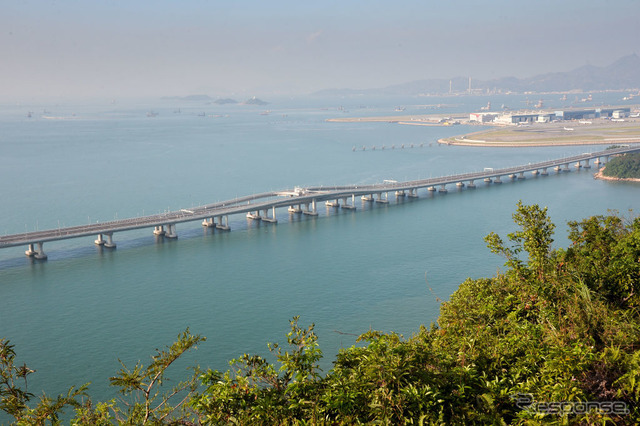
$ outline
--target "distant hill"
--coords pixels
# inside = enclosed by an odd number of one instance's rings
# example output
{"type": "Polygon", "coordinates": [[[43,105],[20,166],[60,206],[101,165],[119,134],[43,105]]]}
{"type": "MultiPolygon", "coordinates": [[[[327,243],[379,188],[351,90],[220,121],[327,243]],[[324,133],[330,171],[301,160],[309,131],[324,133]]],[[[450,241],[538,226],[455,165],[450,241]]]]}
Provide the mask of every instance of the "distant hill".
{"type": "Polygon", "coordinates": [[[622,179],[640,179],[640,154],[626,154],[626,155],[614,157],[607,164],[603,172],[604,176],[621,178],[622,179]]]}
{"type": "Polygon", "coordinates": [[[222,99],[217,99],[213,102],[216,104],[222,105],[227,104],[236,104],[237,102],[236,100],[229,98],[220,98],[222,99]]]}
{"type": "MultiPolygon", "coordinates": [[[[505,77],[486,81],[471,79],[472,90],[511,92],[548,92],[610,90],[619,90],[640,88],[640,57],[634,53],[619,59],[610,65],[605,67],[586,65],[567,72],[557,72],[543,74],[528,78],[521,79],[513,77],[505,77]]],[[[345,96],[366,94],[373,95],[391,95],[412,96],[430,94],[449,94],[450,82],[454,92],[465,92],[469,85],[469,77],[457,77],[449,79],[432,79],[420,80],[381,88],[361,90],[343,89],[333,89],[316,92],[315,95],[341,95],[345,96]]]]}
{"type": "Polygon", "coordinates": [[[242,103],[244,104],[251,105],[266,105],[269,103],[255,97],[255,96],[251,98],[242,103]]]}

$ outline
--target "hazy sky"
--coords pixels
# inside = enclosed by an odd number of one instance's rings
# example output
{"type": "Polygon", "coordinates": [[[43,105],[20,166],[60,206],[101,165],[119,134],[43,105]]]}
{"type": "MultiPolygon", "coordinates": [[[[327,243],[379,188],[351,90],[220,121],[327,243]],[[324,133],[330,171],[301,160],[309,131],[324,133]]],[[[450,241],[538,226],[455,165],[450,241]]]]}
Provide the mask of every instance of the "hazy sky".
{"type": "Polygon", "coordinates": [[[2,0],[0,7],[0,98],[100,96],[104,97],[183,95],[204,93],[214,96],[288,94],[303,94],[326,88],[374,88],[421,79],[466,76],[485,79],[507,76],[526,77],[549,71],[567,71],[588,63],[601,66],[640,49],[640,0],[539,0],[533,1],[499,0],[394,0],[239,1],[97,0],[2,0]]]}

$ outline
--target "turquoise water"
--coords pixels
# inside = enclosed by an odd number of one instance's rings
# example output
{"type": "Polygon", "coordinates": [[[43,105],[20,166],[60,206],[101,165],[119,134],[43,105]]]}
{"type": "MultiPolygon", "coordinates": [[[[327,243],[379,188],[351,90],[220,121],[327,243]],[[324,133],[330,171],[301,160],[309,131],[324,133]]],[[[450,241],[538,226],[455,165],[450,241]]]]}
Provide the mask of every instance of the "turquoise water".
{"type": "MultiPolygon", "coordinates": [[[[245,352],[267,354],[266,342],[284,340],[290,318],[300,314],[302,324],[315,323],[326,357],[323,367],[329,369],[334,352],[355,342],[355,336],[371,328],[410,334],[436,320],[440,301],[446,299],[466,277],[492,276],[504,261],[487,250],[482,238],[492,230],[504,235],[514,229],[511,217],[517,200],[545,205],[557,226],[556,245],[565,245],[566,221],[616,209],[624,213],[629,209],[640,210],[640,185],[611,183],[592,179],[592,169],[489,186],[480,182],[476,190],[450,188],[449,194],[420,193],[420,199],[393,201],[388,205],[359,203],[357,212],[321,208],[319,217],[289,216],[285,209],[278,210],[279,224],[253,223],[240,216],[230,218],[232,233],[204,230],[197,222],[178,225],[178,241],[157,240],[148,229],[113,235],[119,248],[111,252],[94,246],[92,237],[44,244],[50,260],[37,263],[23,256],[24,247],[0,250],[0,336],[12,340],[21,361],[38,370],[28,385],[31,391],[64,392],[70,385],[91,382],[90,394],[99,400],[116,396],[107,381],[119,368],[118,357],[127,363],[147,362],[154,349],[170,343],[186,326],[209,339],[184,362],[225,370],[228,360],[245,352]]],[[[142,215],[178,209],[268,190],[306,186],[381,182],[385,179],[408,180],[533,162],[600,149],[596,147],[504,149],[438,146],[437,138],[476,130],[459,126],[450,128],[409,126],[387,123],[327,123],[326,117],[392,115],[396,105],[407,105],[404,114],[477,110],[487,98],[457,98],[428,101],[451,105],[435,111],[419,104],[425,99],[281,100],[264,107],[197,105],[172,101],[0,106],[2,165],[0,169],[0,235],[142,215]],[[388,149],[401,144],[415,144],[414,149],[388,149]],[[379,149],[351,150],[362,145],[379,149]],[[157,117],[147,117],[147,111],[159,112],[157,117]]]]}

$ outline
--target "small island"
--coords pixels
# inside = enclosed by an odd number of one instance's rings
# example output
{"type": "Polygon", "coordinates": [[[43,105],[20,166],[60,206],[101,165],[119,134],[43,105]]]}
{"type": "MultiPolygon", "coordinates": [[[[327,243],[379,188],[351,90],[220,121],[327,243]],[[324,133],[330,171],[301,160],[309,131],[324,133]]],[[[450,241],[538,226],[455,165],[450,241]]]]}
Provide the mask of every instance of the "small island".
{"type": "Polygon", "coordinates": [[[268,103],[254,96],[244,102],[243,103],[243,104],[248,105],[267,105],[268,103]]]}
{"type": "Polygon", "coordinates": [[[223,98],[219,99],[215,99],[214,103],[219,105],[232,104],[236,104],[237,102],[236,100],[229,98],[223,98]]]}
{"type": "Polygon", "coordinates": [[[617,156],[610,160],[606,167],[596,174],[597,178],[609,180],[628,181],[640,182],[640,154],[636,153],[637,154],[628,154],[617,156]]]}

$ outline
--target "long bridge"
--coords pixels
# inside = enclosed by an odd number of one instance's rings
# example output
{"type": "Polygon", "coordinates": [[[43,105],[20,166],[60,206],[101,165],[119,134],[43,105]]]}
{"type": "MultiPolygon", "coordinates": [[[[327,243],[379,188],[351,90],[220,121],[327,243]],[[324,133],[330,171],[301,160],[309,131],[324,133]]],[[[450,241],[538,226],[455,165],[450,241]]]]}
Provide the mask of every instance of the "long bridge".
{"type": "Polygon", "coordinates": [[[475,182],[481,180],[487,183],[499,184],[504,179],[525,179],[525,172],[534,175],[548,175],[550,169],[558,173],[572,170],[570,166],[589,168],[591,159],[597,166],[607,162],[610,156],[640,151],[640,146],[623,147],[501,169],[488,169],[478,172],[459,174],[405,182],[387,181],[378,184],[299,188],[261,193],[187,209],[146,216],[85,225],[8,235],[0,237],[0,248],[27,246],[26,255],[42,260],[48,258],[43,249],[44,242],[91,236],[97,236],[95,244],[110,248],[116,248],[113,238],[114,233],[143,228],[154,228],[154,235],[162,235],[166,238],[177,238],[176,224],[202,220],[202,226],[225,230],[229,230],[228,216],[238,214],[246,214],[247,218],[276,224],[276,209],[286,207],[291,214],[317,215],[317,204],[324,201],[327,206],[348,209],[356,209],[355,198],[359,197],[366,202],[388,203],[388,195],[390,191],[397,197],[418,197],[418,190],[425,188],[430,191],[447,192],[446,186],[454,184],[458,187],[475,188],[475,182]]]}

